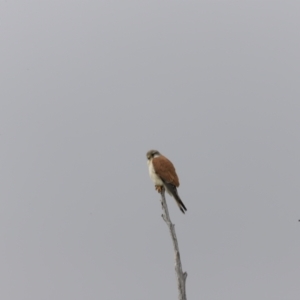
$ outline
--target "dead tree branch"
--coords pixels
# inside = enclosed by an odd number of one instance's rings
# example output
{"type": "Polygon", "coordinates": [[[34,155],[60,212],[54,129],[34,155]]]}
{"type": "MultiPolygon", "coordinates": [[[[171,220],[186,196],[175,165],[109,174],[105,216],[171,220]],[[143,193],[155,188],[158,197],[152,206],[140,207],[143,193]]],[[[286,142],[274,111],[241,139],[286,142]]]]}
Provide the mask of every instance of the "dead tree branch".
{"type": "Polygon", "coordinates": [[[179,296],[178,297],[179,300],[187,300],[186,295],[186,289],[185,285],[186,283],[187,273],[182,271],[182,267],[178,243],[175,231],[175,226],[171,221],[168,210],[167,203],[165,197],[165,189],[163,188],[161,192],[161,200],[162,208],[164,212],[162,215],[163,220],[165,221],[169,229],[173,243],[175,256],[175,270],[177,277],[177,283],[179,296]]]}

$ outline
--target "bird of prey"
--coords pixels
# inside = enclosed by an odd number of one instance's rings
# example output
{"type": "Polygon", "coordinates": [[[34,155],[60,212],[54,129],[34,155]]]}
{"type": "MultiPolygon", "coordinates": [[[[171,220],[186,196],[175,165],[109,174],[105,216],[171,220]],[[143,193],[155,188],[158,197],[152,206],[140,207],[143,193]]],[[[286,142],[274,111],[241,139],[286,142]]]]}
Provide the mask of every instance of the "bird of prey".
{"type": "Polygon", "coordinates": [[[177,191],[177,187],[179,187],[179,180],[174,167],[171,161],[166,158],[165,156],[161,155],[159,151],[155,150],[151,150],[146,153],[149,172],[150,177],[155,184],[155,188],[160,194],[164,187],[168,193],[173,196],[179,208],[184,214],[187,210],[184,204],[180,198],[177,191]]]}

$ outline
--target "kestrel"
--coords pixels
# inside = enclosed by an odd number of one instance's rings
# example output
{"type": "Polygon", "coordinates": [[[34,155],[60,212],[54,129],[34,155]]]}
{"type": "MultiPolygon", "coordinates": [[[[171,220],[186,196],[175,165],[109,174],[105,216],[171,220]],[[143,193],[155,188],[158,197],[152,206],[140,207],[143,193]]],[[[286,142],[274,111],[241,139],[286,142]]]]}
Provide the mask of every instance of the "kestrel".
{"type": "Polygon", "coordinates": [[[163,186],[169,194],[174,198],[179,208],[184,214],[187,210],[185,206],[179,196],[177,191],[177,187],[179,187],[179,180],[172,162],[162,155],[156,150],[149,150],[146,155],[148,160],[147,162],[148,164],[150,178],[151,178],[155,185],[155,189],[160,193],[161,193],[163,186]]]}

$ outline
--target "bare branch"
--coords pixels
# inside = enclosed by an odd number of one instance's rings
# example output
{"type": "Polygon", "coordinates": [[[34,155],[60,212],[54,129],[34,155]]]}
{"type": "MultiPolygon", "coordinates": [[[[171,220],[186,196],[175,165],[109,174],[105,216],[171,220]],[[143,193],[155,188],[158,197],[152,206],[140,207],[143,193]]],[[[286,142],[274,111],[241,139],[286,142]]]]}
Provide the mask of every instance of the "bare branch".
{"type": "Polygon", "coordinates": [[[165,197],[165,190],[166,189],[162,188],[161,193],[161,200],[162,208],[164,212],[162,215],[163,220],[165,221],[169,229],[173,243],[175,256],[175,271],[177,276],[177,280],[178,292],[179,293],[178,298],[180,300],[187,300],[186,295],[186,290],[185,286],[187,275],[187,273],[182,271],[182,267],[178,243],[175,231],[175,226],[171,221],[168,210],[167,203],[165,197]]]}

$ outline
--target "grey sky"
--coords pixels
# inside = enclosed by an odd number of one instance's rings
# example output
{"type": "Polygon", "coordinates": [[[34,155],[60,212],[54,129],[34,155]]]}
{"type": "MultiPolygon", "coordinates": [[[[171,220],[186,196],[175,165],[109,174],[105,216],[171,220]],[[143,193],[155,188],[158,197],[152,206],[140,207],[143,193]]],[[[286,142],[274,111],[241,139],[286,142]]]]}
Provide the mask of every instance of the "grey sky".
{"type": "Polygon", "coordinates": [[[299,300],[300,240],[299,130],[300,94],[300,1],[21,1],[0,2],[0,81],[0,161],[1,165],[0,224],[0,300],[66,300],[177,299],[172,246],[167,227],[161,218],[159,198],[148,176],[145,153],[153,147],[174,161],[181,182],[179,193],[188,210],[186,216],[180,212],[172,199],[167,198],[172,219],[176,226],[184,270],[188,272],[187,299],[234,300],[299,300]]]}

